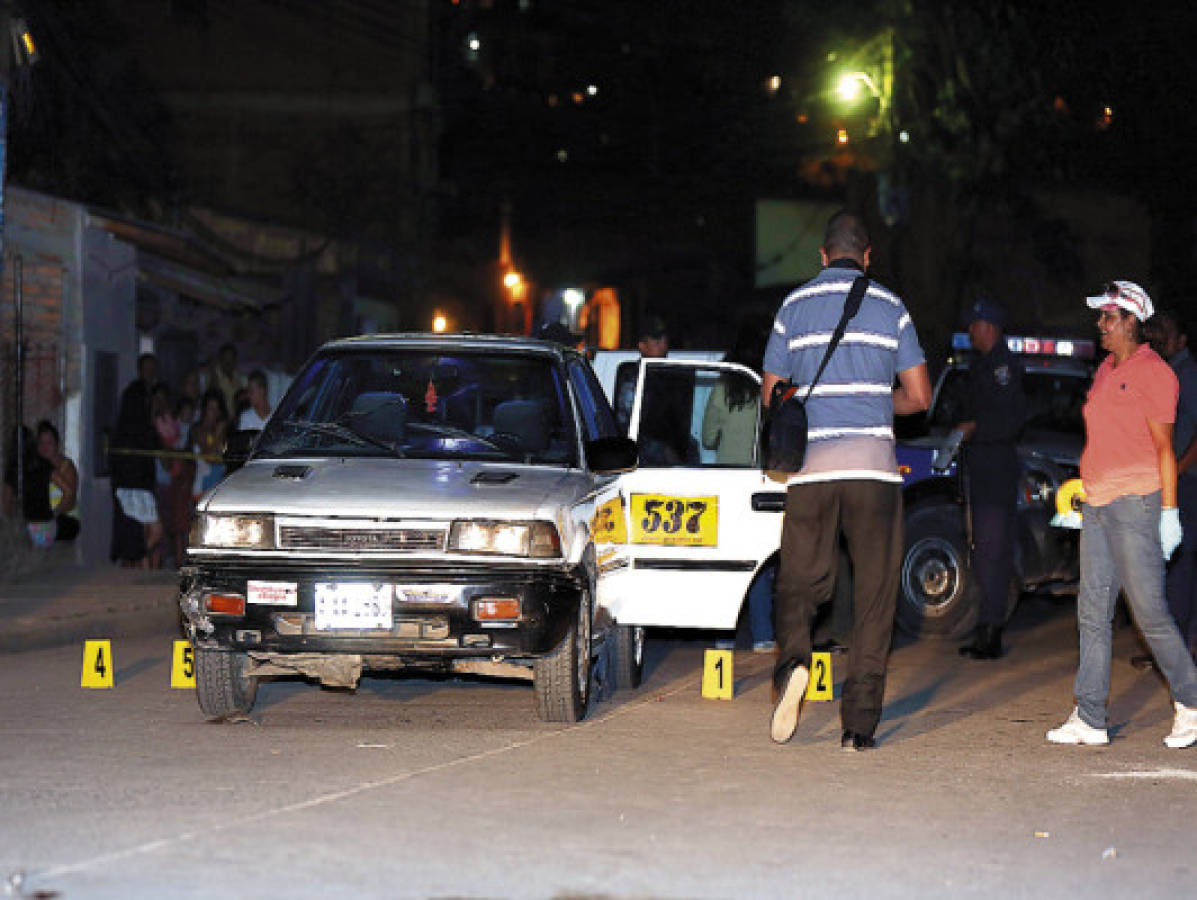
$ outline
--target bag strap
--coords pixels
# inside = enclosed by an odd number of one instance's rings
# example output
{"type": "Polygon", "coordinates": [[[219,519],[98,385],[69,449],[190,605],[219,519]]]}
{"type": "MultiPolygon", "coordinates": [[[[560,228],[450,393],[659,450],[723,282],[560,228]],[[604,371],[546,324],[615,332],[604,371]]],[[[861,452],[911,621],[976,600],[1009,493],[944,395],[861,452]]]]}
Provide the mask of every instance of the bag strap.
{"type": "Polygon", "coordinates": [[[846,298],[842,314],[829,342],[819,367],[809,386],[804,402],[808,401],[815,386],[825,369],[834,351],[843,337],[848,323],[860,309],[870,279],[863,274],[856,277],[846,298]]]}

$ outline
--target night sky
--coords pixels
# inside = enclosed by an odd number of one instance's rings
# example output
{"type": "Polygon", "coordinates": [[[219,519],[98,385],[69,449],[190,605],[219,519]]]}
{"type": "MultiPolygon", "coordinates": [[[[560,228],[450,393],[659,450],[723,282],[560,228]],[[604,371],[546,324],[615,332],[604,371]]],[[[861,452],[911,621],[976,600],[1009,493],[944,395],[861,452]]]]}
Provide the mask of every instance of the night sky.
{"type": "Polygon", "coordinates": [[[318,3],[284,0],[42,0],[18,5],[38,38],[41,61],[16,76],[8,149],[9,181],[154,221],[171,221],[178,208],[202,207],[399,249],[415,274],[400,293],[455,292],[485,307],[485,269],[496,257],[501,209],[510,209],[513,251],[540,286],[615,283],[638,313],[661,311],[685,344],[724,341],[740,315],[775,304],[781,291],[754,286],[753,209],[757,198],[842,202],[865,213],[874,234],[876,275],[905,294],[928,340],[940,340],[972,295],[995,293],[1031,326],[1080,329],[1087,320],[1070,312],[1082,292],[1113,276],[1141,280],[1162,303],[1184,303],[1194,279],[1192,13],[1181,3],[1153,5],[1153,12],[1082,2],[965,4],[911,0],[840,5],[758,0],[748,4],[687,0],[346,0],[318,3]],[[847,66],[893,75],[876,107],[850,111],[834,95],[835,74],[847,66]],[[1141,253],[1106,252],[1103,270],[1092,262],[1092,224],[1106,214],[1141,253]],[[319,96],[358,114],[312,112],[319,96]],[[217,111],[211,99],[235,97],[236,111],[217,111]]]}

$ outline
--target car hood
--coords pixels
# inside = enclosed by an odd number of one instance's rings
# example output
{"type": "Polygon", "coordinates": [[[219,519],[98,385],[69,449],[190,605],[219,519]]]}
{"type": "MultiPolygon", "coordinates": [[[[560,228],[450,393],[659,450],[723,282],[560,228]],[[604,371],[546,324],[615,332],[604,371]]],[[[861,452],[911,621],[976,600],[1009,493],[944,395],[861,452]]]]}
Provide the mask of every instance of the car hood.
{"type": "Polygon", "coordinates": [[[578,469],[459,461],[370,458],[316,458],[279,460],[254,460],[229,476],[200,503],[202,512],[264,512],[279,515],[443,520],[466,517],[508,519],[556,519],[558,512],[587,493],[590,476],[578,469]]]}
{"type": "Polygon", "coordinates": [[[1074,470],[1079,467],[1081,453],[1084,445],[1083,435],[1046,429],[1027,429],[1020,438],[1019,449],[1025,453],[1033,452],[1043,456],[1060,465],[1066,466],[1074,470]]]}

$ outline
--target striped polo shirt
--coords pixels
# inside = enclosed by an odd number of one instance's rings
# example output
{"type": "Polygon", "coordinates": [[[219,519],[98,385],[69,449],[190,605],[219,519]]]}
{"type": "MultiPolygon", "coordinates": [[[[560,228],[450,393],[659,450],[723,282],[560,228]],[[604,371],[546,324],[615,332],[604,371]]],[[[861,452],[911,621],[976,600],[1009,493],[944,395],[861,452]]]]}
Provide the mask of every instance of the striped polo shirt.
{"type": "MultiPolygon", "coordinates": [[[[807,403],[808,443],[803,468],[788,479],[789,484],[849,479],[868,479],[900,483],[894,451],[892,392],[897,374],[926,361],[910,317],[900,297],[871,280],[858,313],[853,317],[807,403]]],[[[764,370],[798,386],[798,398],[804,398],[837,324],[848,293],[859,272],[849,267],[830,267],[792,293],[781,303],[763,361],[764,370]]]]}

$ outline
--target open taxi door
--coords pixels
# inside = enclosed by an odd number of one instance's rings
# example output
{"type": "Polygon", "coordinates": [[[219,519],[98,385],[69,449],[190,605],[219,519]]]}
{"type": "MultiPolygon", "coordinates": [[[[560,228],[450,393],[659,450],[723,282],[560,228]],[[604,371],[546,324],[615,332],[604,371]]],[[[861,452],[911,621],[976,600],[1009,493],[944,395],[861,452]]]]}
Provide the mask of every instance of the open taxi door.
{"type": "Polygon", "coordinates": [[[620,625],[733,629],[751,580],[779,548],[785,487],[763,476],[757,461],[760,379],[750,368],[729,363],[667,359],[640,359],[627,432],[639,445],[638,469],[621,475],[618,496],[604,505],[595,524],[624,546],[619,567],[608,571],[600,590],[600,602],[620,625]]]}

